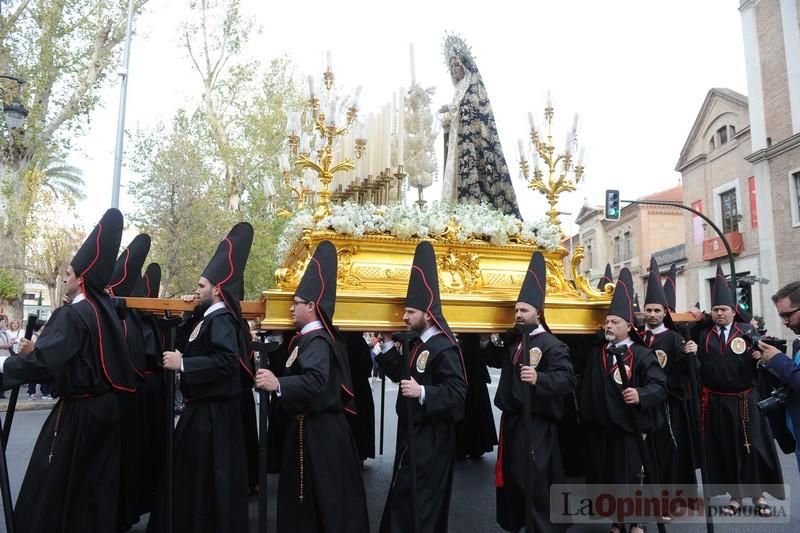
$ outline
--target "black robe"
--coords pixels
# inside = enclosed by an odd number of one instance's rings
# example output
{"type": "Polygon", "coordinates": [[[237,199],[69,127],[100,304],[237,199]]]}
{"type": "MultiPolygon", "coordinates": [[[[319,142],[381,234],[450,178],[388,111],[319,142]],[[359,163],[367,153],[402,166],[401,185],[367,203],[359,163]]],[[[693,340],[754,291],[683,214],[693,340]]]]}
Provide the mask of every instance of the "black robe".
{"type": "Polygon", "coordinates": [[[757,370],[750,346],[750,342],[742,337],[752,329],[748,323],[733,323],[724,347],[722,347],[716,326],[701,330],[698,341],[698,351],[704,388],[702,397],[701,416],[707,461],[709,483],[714,485],[711,495],[728,493],[737,498],[758,496],[765,491],[778,498],[784,498],[782,473],[771,431],[766,418],[756,404],[761,399],[754,385],[757,370]],[[734,352],[734,347],[743,351],[738,354],[734,352]]]}
{"type": "Polygon", "coordinates": [[[142,475],[146,464],[145,451],[145,438],[144,429],[146,424],[147,408],[145,393],[142,387],[146,369],[143,327],[139,315],[131,310],[126,310],[121,323],[131,362],[136,378],[136,392],[117,392],[120,404],[121,430],[121,477],[120,484],[119,525],[121,530],[125,531],[138,522],[140,515],[146,512],[144,501],[145,496],[142,481],[142,475]]]}
{"type": "Polygon", "coordinates": [[[118,321],[110,324],[97,322],[89,301],[83,301],[56,309],[36,342],[35,349],[29,355],[9,358],[4,365],[3,386],[7,388],[29,382],[53,380],[53,390],[60,398],[46,420],[35,444],[15,507],[16,525],[19,533],[40,532],[72,532],[103,533],[116,530],[120,472],[120,425],[119,404],[105,373],[96,334],[102,333],[106,341],[118,338],[119,357],[127,358],[118,321]]]}
{"type": "MultiPolygon", "coordinates": [[[[695,474],[696,456],[695,444],[697,426],[692,415],[688,364],[697,360],[686,355],[683,350],[684,338],[674,330],[668,329],[653,336],[649,339],[645,336],[647,346],[653,350],[666,375],[668,399],[662,406],[664,423],[652,433],[652,438],[655,449],[660,484],[665,485],[678,485],[697,486],[697,479],[695,474]]],[[[696,493],[686,494],[686,497],[694,497],[696,493]]]]}
{"type": "Polygon", "coordinates": [[[533,387],[521,381],[519,365],[530,365],[530,358],[523,353],[521,340],[503,348],[490,348],[492,365],[502,369],[494,404],[502,411],[498,458],[495,473],[495,482],[497,489],[497,521],[504,530],[517,532],[526,526],[525,472],[528,459],[525,443],[525,429],[523,411],[524,394],[531,394],[532,416],[532,444],[534,451],[533,477],[534,483],[532,496],[534,531],[564,531],[569,525],[550,523],[550,484],[566,483],[558,439],[557,422],[564,417],[565,400],[574,390],[576,381],[568,347],[549,332],[542,332],[529,338],[529,351],[538,348],[542,356],[537,366],[537,384],[533,387]]]}
{"type": "Polygon", "coordinates": [[[487,385],[492,381],[480,352],[480,337],[476,334],[464,334],[459,337],[466,370],[468,384],[465,401],[464,418],[456,423],[456,457],[462,459],[468,457],[475,459],[480,457],[485,453],[491,452],[498,443],[493,411],[487,385]]]}
{"type": "Polygon", "coordinates": [[[338,532],[367,533],[369,529],[365,491],[361,474],[357,448],[343,412],[343,384],[350,380],[345,377],[349,372],[341,342],[334,343],[327,331],[321,328],[293,338],[288,347],[290,354],[297,350],[294,360],[289,355],[287,376],[279,378],[281,408],[291,418],[287,430],[278,493],[277,532],[282,533],[311,532],[338,532]]]}
{"type": "MultiPolygon", "coordinates": [[[[152,314],[133,310],[129,313],[138,314],[141,324],[145,358],[144,378],[140,389],[143,393],[145,417],[142,431],[143,457],[143,465],[140,473],[141,489],[141,513],[146,513],[152,510],[156,491],[161,474],[166,438],[165,428],[167,416],[166,393],[163,370],[161,364],[166,342],[163,331],[152,314]]],[[[169,409],[174,409],[174,405],[170,405],[169,409]]]]}
{"type": "MultiPolygon", "coordinates": [[[[197,323],[185,347],[180,383],[186,406],[175,429],[174,440],[174,508],[174,532],[209,533],[239,533],[248,529],[247,466],[240,408],[241,396],[240,355],[245,348],[238,321],[226,307],[214,311],[197,323]]],[[[157,505],[148,524],[148,532],[163,530],[164,498],[157,494],[157,505]]],[[[164,494],[163,484],[158,493],[164,494]]]]}
{"type": "Polygon", "coordinates": [[[355,396],[356,415],[347,414],[346,417],[356,443],[360,460],[375,457],[375,411],[371,388],[369,380],[372,372],[372,357],[369,347],[360,333],[346,333],[345,338],[348,354],[352,385],[355,396]]]}
{"type": "MultiPolygon", "coordinates": [[[[267,469],[269,473],[280,473],[282,464],[284,442],[290,417],[284,413],[280,407],[280,398],[274,393],[270,393],[268,411],[269,421],[267,438],[268,454],[267,469]]],[[[279,377],[285,374],[285,364],[289,356],[287,348],[291,335],[287,334],[284,341],[276,351],[268,354],[268,369],[279,377]]]]}
{"type": "MultiPolygon", "coordinates": [[[[467,386],[461,357],[457,347],[444,334],[440,333],[423,342],[418,339],[411,345],[410,375],[425,388],[425,400],[423,406],[415,399],[411,401],[398,393],[396,408],[398,416],[398,428],[393,477],[380,526],[381,533],[401,533],[413,531],[413,525],[410,470],[407,454],[407,422],[406,409],[400,402],[408,402],[412,407],[411,416],[415,427],[414,446],[416,460],[418,507],[421,533],[446,532],[453,476],[455,441],[455,422],[462,418],[467,386]]],[[[403,365],[406,359],[393,347],[376,358],[388,378],[398,383],[405,376],[403,365]]]]}
{"type": "Polygon", "coordinates": [[[617,365],[610,362],[605,343],[595,350],[587,361],[580,390],[580,416],[584,426],[587,445],[586,456],[586,483],[592,485],[624,484],[637,485],[642,482],[657,483],[657,471],[648,471],[646,480],[641,478],[642,468],[653,459],[652,438],[647,438],[645,442],[647,450],[651,455],[643,460],[639,451],[632,416],[636,418],[640,430],[649,436],[662,422],[661,405],[667,398],[666,377],[652,350],[634,342],[627,348],[624,358],[626,366],[633,368],[630,378],[630,386],[638,390],[640,401],[638,405],[628,406],[623,402],[622,387],[614,378],[617,365]]]}

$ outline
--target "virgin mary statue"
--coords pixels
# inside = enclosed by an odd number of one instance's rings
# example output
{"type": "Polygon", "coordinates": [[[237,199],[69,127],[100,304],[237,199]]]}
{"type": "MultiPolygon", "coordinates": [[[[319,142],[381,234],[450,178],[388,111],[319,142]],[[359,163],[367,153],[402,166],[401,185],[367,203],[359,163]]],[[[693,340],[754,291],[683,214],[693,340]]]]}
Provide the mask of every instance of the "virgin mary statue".
{"type": "Polygon", "coordinates": [[[463,203],[484,203],[493,206],[503,213],[521,218],[516,197],[498,135],[495,120],[486,90],[470,49],[459,35],[449,34],[444,39],[443,50],[455,91],[451,104],[443,106],[440,110],[445,137],[445,161],[443,179],[442,200],[463,203]]]}

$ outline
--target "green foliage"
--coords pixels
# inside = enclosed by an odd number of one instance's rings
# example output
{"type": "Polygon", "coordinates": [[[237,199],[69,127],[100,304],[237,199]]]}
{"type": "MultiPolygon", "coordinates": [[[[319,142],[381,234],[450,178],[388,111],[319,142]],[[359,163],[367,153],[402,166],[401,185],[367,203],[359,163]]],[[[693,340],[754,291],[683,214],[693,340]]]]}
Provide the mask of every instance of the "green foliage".
{"type": "Polygon", "coordinates": [[[9,303],[14,304],[20,300],[23,288],[11,271],[4,269],[0,269],[0,299],[9,303]]]}

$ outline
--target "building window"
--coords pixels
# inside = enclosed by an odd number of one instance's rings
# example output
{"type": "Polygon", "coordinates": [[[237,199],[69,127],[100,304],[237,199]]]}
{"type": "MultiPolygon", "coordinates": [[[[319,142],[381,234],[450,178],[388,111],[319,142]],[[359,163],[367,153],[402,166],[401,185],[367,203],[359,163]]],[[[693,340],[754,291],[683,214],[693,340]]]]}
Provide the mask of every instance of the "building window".
{"type": "Polygon", "coordinates": [[[712,137],[709,142],[709,146],[711,151],[713,151],[715,148],[715,141],[714,137],[712,137]]]}
{"type": "Polygon", "coordinates": [[[618,264],[621,260],[621,243],[620,238],[621,237],[618,236],[614,237],[614,262],[618,264]]]}
{"type": "Polygon", "coordinates": [[[720,194],[721,209],[722,227],[723,233],[738,232],[738,221],[739,217],[737,208],[736,193],[736,189],[730,189],[720,194]]]}
{"type": "Polygon", "coordinates": [[[727,143],[728,141],[728,128],[727,126],[723,126],[717,130],[717,135],[719,140],[719,144],[720,146],[727,143]]]}
{"type": "Polygon", "coordinates": [[[792,197],[792,201],[794,205],[794,213],[800,213],[800,171],[792,173],[792,182],[794,189],[794,193],[792,197]]]}
{"type": "Polygon", "coordinates": [[[632,256],[632,239],[630,230],[624,233],[624,238],[625,252],[624,259],[630,259],[632,256]]]}
{"type": "Polygon", "coordinates": [[[734,126],[733,125],[729,125],[731,126],[728,126],[729,130],[729,137],[732,141],[735,136],[735,133],[736,131],[734,126]]]}
{"type": "Polygon", "coordinates": [[[589,269],[593,268],[593,262],[592,243],[591,241],[587,241],[586,250],[586,256],[588,267],[589,269]]]}

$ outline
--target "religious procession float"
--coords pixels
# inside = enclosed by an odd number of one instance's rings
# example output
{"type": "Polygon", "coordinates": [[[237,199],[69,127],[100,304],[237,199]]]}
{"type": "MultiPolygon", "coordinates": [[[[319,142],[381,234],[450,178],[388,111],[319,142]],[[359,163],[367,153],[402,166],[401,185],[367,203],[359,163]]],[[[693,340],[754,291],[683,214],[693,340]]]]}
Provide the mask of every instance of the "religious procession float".
{"type": "MultiPolygon", "coordinates": [[[[263,292],[260,302],[242,302],[245,316],[259,319],[263,329],[293,329],[289,308],[294,291],[317,245],[327,239],[337,247],[338,260],[336,325],[344,330],[375,331],[403,329],[404,300],[415,247],[423,239],[431,242],[436,253],[444,313],[455,332],[496,332],[513,325],[515,301],[533,251],[540,250],[547,260],[547,323],[554,333],[593,333],[603,321],[613,292],[613,283],[598,291],[580,272],[583,249],[565,250],[557,205],[560,194],[574,190],[584,174],[583,151],[578,149],[576,114],[563,148],[556,148],[553,139],[554,110],[548,95],[540,129],[534,116],[529,113],[529,142],[519,142],[519,169],[529,188],[543,194],[550,206],[540,219],[521,219],[483,81],[468,47],[457,35],[445,38],[444,53],[456,93],[442,120],[445,131],[445,169],[442,177],[443,201],[425,202],[424,189],[432,185],[437,173],[434,145],[438,133],[431,106],[433,88],[423,88],[414,79],[413,52],[411,48],[411,88],[400,90],[380,112],[359,117],[360,87],[343,96],[336,88],[330,61],[320,81],[309,76],[307,99],[302,109],[287,109],[286,152],[279,158],[281,177],[263,182],[274,215],[288,218],[277,250],[278,260],[274,287],[263,292]]],[[[128,303],[164,311],[163,299],[128,303]]],[[[186,306],[173,300],[176,311],[186,306]]]]}

